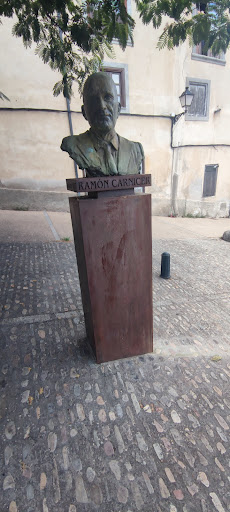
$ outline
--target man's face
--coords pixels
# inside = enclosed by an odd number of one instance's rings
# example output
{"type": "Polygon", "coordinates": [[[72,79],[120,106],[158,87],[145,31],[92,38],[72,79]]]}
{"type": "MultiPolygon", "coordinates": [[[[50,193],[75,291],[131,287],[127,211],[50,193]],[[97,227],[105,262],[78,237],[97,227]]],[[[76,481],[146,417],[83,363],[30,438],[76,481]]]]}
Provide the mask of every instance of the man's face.
{"type": "Polygon", "coordinates": [[[83,113],[93,130],[101,136],[105,135],[114,128],[120,111],[120,104],[118,103],[115,85],[109,76],[108,77],[101,75],[95,75],[91,82],[90,86],[86,92],[84,99],[83,113]]]}

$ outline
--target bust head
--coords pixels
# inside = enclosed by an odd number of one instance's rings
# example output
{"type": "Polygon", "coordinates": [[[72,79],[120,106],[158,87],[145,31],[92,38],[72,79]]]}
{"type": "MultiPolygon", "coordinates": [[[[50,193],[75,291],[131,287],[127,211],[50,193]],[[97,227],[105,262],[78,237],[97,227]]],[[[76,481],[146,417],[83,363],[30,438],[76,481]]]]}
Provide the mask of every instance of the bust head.
{"type": "Polygon", "coordinates": [[[101,137],[103,137],[112,130],[114,129],[120,110],[120,105],[118,102],[116,87],[109,73],[99,72],[89,76],[85,83],[83,91],[83,101],[82,112],[84,116],[88,121],[95,133],[101,137]]]}

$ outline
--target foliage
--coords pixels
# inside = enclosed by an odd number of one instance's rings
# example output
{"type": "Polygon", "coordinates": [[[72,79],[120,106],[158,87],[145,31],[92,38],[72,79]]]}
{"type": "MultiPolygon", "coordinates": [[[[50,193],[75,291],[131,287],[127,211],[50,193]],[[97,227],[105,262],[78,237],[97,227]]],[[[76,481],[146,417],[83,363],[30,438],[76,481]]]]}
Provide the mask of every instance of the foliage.
{"type": "Polygon", "coordinates": [[[196,45],[204,41],[204,53],[211,49],[213,56],[218,55],[221,51],[225,52],[229,45],[230,41],[230,19],[229,14],[230,4],[230,0],[204,1],[195,3],[189,0],[136,0],[137,8],[144,23],[148,24],[152,22],[154,28],[159,28],[166,20],[166,24],[157,44],[159,49],[166,47],[170,49],[185,41],[188,36],[191,44],[196,45]],[[168,21],[163,17],[168,16],[168,21]]]}
{"type": "MultiPolygon", "coordinates": [[[[115,38],[124,50],[128,40],[132,40],[132,34],[135,22],[127,12],[124,0],[1,0],[0,7],[0,16],[10,17],[15,16],[16,22],[13,28],[13,34],[22,38],[25,46],[31,46],[32,42],[36,43],[36,53],[54,69],[59,70],[63,79],[54,85],[53,93],[58,96],[62,91],[65,97],[70,98],[72,91],[72,86],[74,79],[78,83],[80,92],[87,76],[101,67],[105,55],[114,57],[112,43],[115,38]]],[[[190,0],[135,0],[139,14],[144,24],[152,23],[155,30],[163,25],[163,31],[159,38],[157,45],[159,49],[166,47],[170,49],[185,41],[188,36],[191,44],[197,45],[202,41],[204,54],[211,48],[213,55],[218,55],[221,51],[225,52],[230,42],[230,20],[229,16],[230,0],[203,1],[202,3],[195,3],[190,0]]]]}
{"type": "Polygon", "coordinates": [[[0,16],[12,17],[14,14],[17,18],[13,28],[13,34],[23,39],[23,44],[27,47],[36,42],[36,53],[47,63],[62,74],[62,80],[55,84],[53,91],[55,96],[63,92],[65,97],[70,98],[72,91],[72,84],[76,79],[80,91],[88,74],[98,70],[102,64],[105,55],[113,56],[112,42],[115,37],[122,48],[126,47],[128,39],[132,39],[132,34],[134,22],[126,10],[124,0],[40,0],[2,0],[0,6],[0,16]]]}

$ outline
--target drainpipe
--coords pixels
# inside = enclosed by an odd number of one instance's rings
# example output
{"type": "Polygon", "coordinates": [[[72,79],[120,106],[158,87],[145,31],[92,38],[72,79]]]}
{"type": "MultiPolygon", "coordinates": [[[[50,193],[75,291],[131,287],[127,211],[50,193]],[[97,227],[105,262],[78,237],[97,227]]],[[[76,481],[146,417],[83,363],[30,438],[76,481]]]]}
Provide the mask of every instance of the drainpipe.
{"type": "MultiPolygon", "coordinates": [[[[70,102],[69,98],[65,97],[66,101],[67,110],[70,133],[71,137],[73,134],[72,117],[71,115],[70,102]]],[[[78,178],[78,167],[76,162],[74,160],[75,177],[78,178]]],[[[61,41],[63,40],[62,33],[62,31],[59,27],[59,34],[61,41]]],[[[58,17],[59,19],[60,15],[58,12],[58,17]]]]}
{"type": "Polygon", "coordinates": [[[178,180],[178,175],[174,173],[175,157],[174,147],[173,142],[173,135],[174,121],[174,117],[171,117],[171,139],[170,144],[172,151],[172,158],[171,179],[171,215],[174,216],[178,216],[177,198],[178,180]]]}
{"type": "MultiPolygon", "coordinates": [[[[68,118],[70,133],[71,137],[73,134],[72,118],[71,114],[70,105],[70,101],[66,96],[65,100],[66,99],[67,110],[68,114],[68,118]]],[[[78,167],[76,162],[74,160],[75,177],[78,178],[78,167]]]]}

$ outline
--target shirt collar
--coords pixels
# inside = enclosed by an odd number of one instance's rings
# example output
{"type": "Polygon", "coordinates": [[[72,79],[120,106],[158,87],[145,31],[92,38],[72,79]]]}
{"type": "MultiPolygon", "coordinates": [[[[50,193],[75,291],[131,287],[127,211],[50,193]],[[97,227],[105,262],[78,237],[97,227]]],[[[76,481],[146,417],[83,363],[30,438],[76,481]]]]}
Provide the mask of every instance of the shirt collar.
{"type": "Polygon", "coordinates": [[[116,151],[118,151],[119,146],[119,142],[117,133],[113,130],[106,134],[105,138],[100,138],[90,127],[90,130],[89,131],[93,139],[93,141],[97,148],[104,144],[102,143],[105,141],[111,144],[116,151]]]}

